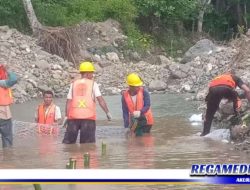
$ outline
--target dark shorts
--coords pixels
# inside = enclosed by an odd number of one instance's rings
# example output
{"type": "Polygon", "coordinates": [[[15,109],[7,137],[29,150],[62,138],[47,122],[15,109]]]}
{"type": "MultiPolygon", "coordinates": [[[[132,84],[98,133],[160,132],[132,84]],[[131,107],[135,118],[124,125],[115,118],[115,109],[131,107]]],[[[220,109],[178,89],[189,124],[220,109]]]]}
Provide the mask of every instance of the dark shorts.
{"type": "Polygon", "coordinates": [[[73,120],[68,120],[68,124],[66,130],[63,141],[63,143],[68,144],[72,144],[76,143],[77,138],[78,134],[78,131],[80,131],[80,143],[95,143],[96,121],[95,123],[95,120],[87,120],[75,119],[73,120]]]}
{"type": "Polygon", "coordinates": [[[0,133],[2,136],[2,145],[4,148],[7,147],[11,147],[13,143],[13,135],[12,124],[12,120],[10,119],[5,120],[1,119],[0,120],[0,133]]]}

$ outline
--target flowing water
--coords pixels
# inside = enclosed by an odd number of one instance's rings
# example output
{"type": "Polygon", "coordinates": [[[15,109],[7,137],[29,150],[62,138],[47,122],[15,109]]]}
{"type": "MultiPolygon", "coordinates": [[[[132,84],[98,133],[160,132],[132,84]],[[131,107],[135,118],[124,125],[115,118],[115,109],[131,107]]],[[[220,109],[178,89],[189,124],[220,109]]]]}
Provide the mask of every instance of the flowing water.
{"type": "MultiPolygon", "coordinates": [[[[97,128],[96,135],[97,142],[94,144],[79,144],[79,138],[77,144],[67,145],[61,143],[65,129],[61,129],[58,137],[37,134],[35,126],[27,122],[34,123],[34,114],[39,101],[35,100],[24,104],[15,105],[12,107],[13,119],[21,122],[16,122],[14,129],[14,148],[6,150],[0,149],[0,168],[9,169],[36,169],[41,168],[60,169],[64,169],[70,157],[77,158],[77,168],[84,168],[83,163],[83,154],[87,152],[91,155],[90,168],[109,169],[149,169],[190,169],[191,164],[200,163],[248,163],[249,157],[247,154],[234,150],[232,145],[209,139],[200,137],[197,133],[202,130],[202,125],[192,126],[188,119],[193,113],[197,113],[196,106],[189,102],[185,101],[185,95],[179,96],[172,94],[166,95],[151,95],[152,108],[155,118],[155,123],[152,129],[151,135],[134,138],[127,135],[127,130],[123,128],[122,115],[120,100],[120,96],[110,96],[105,98],[113,117],[111,122],[106,121],[105,114],[98,108],[97,128]],[[101,150],[102,142],[106,142],[107,150],[106,156],[102,156],[101,150]]],[[[117,189],[117,188],[138,190],[136,189],[199,189],[215,189],[247,189],[246,186],[237,187],[237,186],[222,187],[216,186],[179,186],[149,185],[145,186],[125,185],[88,185],[84,185],[84,189],[117,189]]],[[[79,189],[83,189],[83,185],[57,185],[55,189],[79,189]]],[[[3,186],[3,188],[10,189],[32,189],[32,187],[21,185],[15,186],[3,186]]],[[[65,105],[65,99],[55,99],[56,104],[60,106],[63,112],[65,105]]],[[[54,189],[51,185],[43,185],[43,189],[54,189]]]]}

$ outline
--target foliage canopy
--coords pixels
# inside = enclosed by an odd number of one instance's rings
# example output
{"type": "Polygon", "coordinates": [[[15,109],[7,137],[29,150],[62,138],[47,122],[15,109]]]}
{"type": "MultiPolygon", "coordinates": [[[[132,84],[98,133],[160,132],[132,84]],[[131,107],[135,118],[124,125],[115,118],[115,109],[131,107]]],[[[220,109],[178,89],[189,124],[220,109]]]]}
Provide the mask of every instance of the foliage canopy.
{"type": "MultiPolygon", "coordinates": [[[[97,22],[112,18],[118,20],[122,25],[125,32],[129,38],[129,48],[148,48],[152,43],[165,46],[167,51],[170,47],[171,51],[189,45],[191,41],[189,36],[195,36],[197,25],[198,16],[201,10],[204,9],[204,16],[202,20],[203,24],[203,31],[213,37],[220,40],[229,39],[235,36],[235,34],[244,32],[247,28],[250,20],[250,0],[212,0],[209,6],[203,7],[204,2],[208,2],[208,0],[31,0],[37,16],[41,23],[48,26],[67,26],[76,24],[84,20],[97,22]]],[[[22,4],[22,0],[0,0],[0,25],[8,25],[15,28],[23,32],[28,32],[30,31],[25,12],[22,4]]]]}

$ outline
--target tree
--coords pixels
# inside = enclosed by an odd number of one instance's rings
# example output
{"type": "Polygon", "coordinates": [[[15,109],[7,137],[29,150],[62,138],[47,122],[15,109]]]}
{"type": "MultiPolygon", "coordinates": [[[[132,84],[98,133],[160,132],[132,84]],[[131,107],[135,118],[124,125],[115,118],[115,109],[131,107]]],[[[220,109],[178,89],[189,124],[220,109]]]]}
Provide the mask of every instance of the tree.
{"type": "Polygon", "coordinates": [[[30,26],[34,35],[38,34],[39,31],[42,27],[41,23],[38,20],[34,11],[31,0],[22,0],[25,10],[27,17],[29,21],[30,26]]]}
{"type": "Polygon", "coordinates": [[[196,12],[197,8],[197,0],[145,0],[134,0],[140,14],[140,16],[144,17],[153,23],[153,21],[157,20],[161,23],[166,24],[170,24],[168,25],[175,24],[177,20],[178,21],[184,22],[186,20],[190,19],[190,15],[195,15],[192,13],[196,12]]]}
{"type": "Polygon", "coordinates": [[[38,44],[44,48],[47,52],[58,55],[63,58],[68,60],[76,64],[76,57],[80,50],[79,47],[79,42],[74,35],[74,34],[71,28],[53,27],[47,27],[42,25],[38,20],[35,13],[31,0],[22,0],[29,23],[34,35],[38,38],[38,44]]]}
{"type": "Polygon", "coordinates": [[[202,33],[203,29],[203,26],[204,14],[208,6],[211,2],[211,0],[199,0],[200,2],[199,1],[200,5],[200,8],[198,17],[197,30],[198,33],[202,33]]]}

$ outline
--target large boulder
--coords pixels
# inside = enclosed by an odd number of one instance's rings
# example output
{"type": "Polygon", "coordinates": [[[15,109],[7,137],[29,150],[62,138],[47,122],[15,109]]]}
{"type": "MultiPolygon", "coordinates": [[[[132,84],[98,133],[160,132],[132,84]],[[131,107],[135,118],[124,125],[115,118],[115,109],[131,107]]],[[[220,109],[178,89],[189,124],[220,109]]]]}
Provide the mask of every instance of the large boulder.
{"type": "Polygon", "coordinates": [[[209,55],[216,51],[216,47],[213,42],[207,39],[204,39],[199,41],[186,52],[182,60],[181,59],[181,63],[186,63],[191,61],[198,56],[209,55]]]}
{"type": "Polygon", "coordinates": [[[152,91],[162,91],[166,89],[167,88],[167,84],[164,82],[160,80],[154,80],[150,82],[149,85],[149,90],[152,91]]]}

